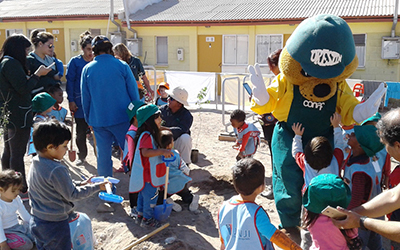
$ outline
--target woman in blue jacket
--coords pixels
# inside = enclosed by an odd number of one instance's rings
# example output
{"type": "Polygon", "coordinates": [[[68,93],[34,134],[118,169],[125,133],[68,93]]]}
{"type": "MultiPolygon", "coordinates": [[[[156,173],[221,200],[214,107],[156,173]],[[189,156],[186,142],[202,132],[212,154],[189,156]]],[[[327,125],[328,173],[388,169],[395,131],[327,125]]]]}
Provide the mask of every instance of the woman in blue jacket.
{"type": "Polygon", "coordinates": [[[78,154],[78,160],[76,164],[81,166],[84,162],[87,155],[86,133],[88,129],[88,125],[85,120],[84,115],[81,98],[81,92],[80,83],[82,70],[84,66],[93,60],[93,54],[91,42],[93,38],[90,32],[86,31],[80,35],[80,39],[79,43],[81,47],[82,53],[79,55],[72,58],[69,62],[67,67],[66,80],[67,78],[66,90],[68,95],[69,107],[70,112],[74,114],[76,125],[76,143],[79,151],[78,154]]]}

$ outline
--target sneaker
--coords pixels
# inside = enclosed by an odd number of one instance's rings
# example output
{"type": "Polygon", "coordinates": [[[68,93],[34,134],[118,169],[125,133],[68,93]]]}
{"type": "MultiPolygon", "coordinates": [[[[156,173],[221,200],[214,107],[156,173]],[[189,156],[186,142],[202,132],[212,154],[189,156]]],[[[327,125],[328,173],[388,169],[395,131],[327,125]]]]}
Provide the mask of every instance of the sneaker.
{"type": "Polygon", "coordinates": [[[191,204],[189,206],[189,210],[192,212],[199,210],[198,209],[199,196],[195,194],[194,196],[193,194],[193,198],[191,204]]]}
{"type": "Polygon", "coordinates": [[[132,209],[131,207],[131,211],[129,215],[129,216],[134,219],[138,217],[138,212],[135,205],[132,209]]]}
{"type": "Polygon", "coordinates": [[[141,226],[141,223],[143,219],[143,215],[139,215],[139,213],[135,219],[135,222],[136,224],[141,226]]]}
{"type": "Polygon", "coordinates": [[[172,198],[167,198],[166,203],[168,204],[172,204],[172,209],[176,212],[181,212],[182,210],[181,204],[180,206],[178,203],[174,202],[172,198]]]}
{"type": "Polygon", "coordinates": [[[272,188],[270,188],[267,190],[262,192],[261,195],[262,196],[268,199],[273,200],[274,198],[274,196],[272,188]]]}
{"type": "Polygon", "coordinates": [[[78,159],[76,162],[76,166],[79,166],[84,165],[85,161],[85,159],[78,159]]]}
{"type": "Polygon", "coordinates": [[[158,221],[156,219],[152,218],[149,219],[143,218],[140,225],[143,228],[157,228],[161,226],[162,224],[158,221]]]}

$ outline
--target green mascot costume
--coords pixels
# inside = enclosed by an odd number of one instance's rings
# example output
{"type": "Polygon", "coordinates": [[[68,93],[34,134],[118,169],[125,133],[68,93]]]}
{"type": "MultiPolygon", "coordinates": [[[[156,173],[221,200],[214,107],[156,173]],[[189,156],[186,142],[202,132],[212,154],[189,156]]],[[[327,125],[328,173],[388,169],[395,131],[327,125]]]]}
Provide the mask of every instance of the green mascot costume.
{"type": "Polygon", "coordinates": [[[344,20],[336,16],[325,14],[306,19],[301,23],[288,40],[280,56],[279,67],[281,72],[266,89],[259,66],[249,66],[250,76],[253,86],[252,110],[258,114],[271,113],[279,120],[275,128],[272,141],[273,167],[273,188],[276,206],[281,220],[281,228],[292,229],[299,225],[300,221],[301,201],[301,193],[303,182],[303,174],[291,154],[293,137],[292,124],[298,122],[302,123],[305,130],[303,137],[303,148],[314,136],[324,136],[333,141],[333,131],[329,118],[337,111],[342,117],[342,124],[347,125],[361,122],[377,112],[382,97],[386,91],[386,86],[382,83],[366,102],[360,104],[354,96],[345,79],[351,76],[358,66],[358,59],[355,52],[355,46],[351,30],[344,20]]]}

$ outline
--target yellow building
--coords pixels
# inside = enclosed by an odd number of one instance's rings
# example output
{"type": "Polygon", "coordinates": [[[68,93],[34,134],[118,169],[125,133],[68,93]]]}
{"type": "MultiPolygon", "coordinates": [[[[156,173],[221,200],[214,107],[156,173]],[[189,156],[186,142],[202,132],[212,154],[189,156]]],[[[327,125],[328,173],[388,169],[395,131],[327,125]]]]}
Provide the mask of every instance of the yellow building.
{"type": "Polygon", "coordinates": [[[119,41],[125,42],[134,54],[138,56],[144,64],[153,65],[160,70],[222,72],[245,73],[248,64],[261,63],[264,73],[268,73],[266,62],[267,55],[276,49],[283,47],[290,35],[301,21],[308,17],[323,13],[328,13],[340,16],[346,20],[353,32],[360,64],[352,78],[391,81],[400,81],[399,54],[399,28],[396,24],[397,18],[396,4],[400,0],[305,0],[301,1],[295,0],[278,1],[272,0],[162,0],[152,0],[153,4],[136,8],[141,1],[137,0],[117,0],[57,1],[43,0],[34,2],[30,0],[0,1],[0,44],[11,33],[22,33],[26,35],[34,28],[42,28],[54,34],[56,49],[59,58],[66,64],[72,56],[79,54],[79,48],[74,45],[83,31],[90,29],[93,34],[108,34],[114,42],[119,41]],[[125,14],[129,15],[129,24],[125,20],[125,14]],[[122,28],[117,27],[121,22],[122,28]]]}

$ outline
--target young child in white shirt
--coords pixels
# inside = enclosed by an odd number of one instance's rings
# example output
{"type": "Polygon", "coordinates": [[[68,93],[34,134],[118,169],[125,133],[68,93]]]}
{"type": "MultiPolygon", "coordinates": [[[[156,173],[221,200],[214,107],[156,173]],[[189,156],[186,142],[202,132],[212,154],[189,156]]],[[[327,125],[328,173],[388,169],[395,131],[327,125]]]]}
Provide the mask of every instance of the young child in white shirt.
{"type": "Polygon", "coordinates": [[[28,249],[32,249],[34,240],[29,230],[29,223],[31,216],[25,208],[19,195],[22,185],[22,174],[9,169],[0,172],[0,245],[0,249],[4,250],[13,249],[23,250],[28,249]],[[19,221],[18,216],[22,219],[22,221],[19,221]]]}

